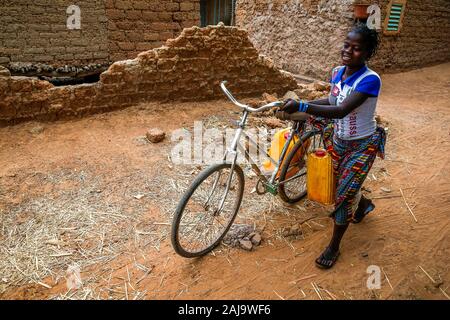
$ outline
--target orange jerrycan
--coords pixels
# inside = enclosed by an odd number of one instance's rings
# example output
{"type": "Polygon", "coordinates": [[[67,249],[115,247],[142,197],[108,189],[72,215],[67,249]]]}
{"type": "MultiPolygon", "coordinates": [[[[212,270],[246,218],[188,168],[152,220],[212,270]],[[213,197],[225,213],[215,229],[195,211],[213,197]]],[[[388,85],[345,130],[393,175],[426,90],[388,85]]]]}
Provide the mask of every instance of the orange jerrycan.
{"type": "Polygon", "coordinates": [[[327,205],[334,204],[335,192],[335,180],[332,163],[332,158],[325,149],[318,149],[308,155],[307,164],[307,195],[308,199],[327,205]]]}
{"type": "MultiPolygon", "coordinates": [[[[279,131],[274,134],[268,154],[275,162],[279,161],[284,146],[289,138],[290,130],[291,129],[287,128],[279,131]]],[[[263,169],[267,172],[271,172],[275,169],[275,165],[268,159],[263,162],[263,169]]],[[[288,154],[298,139],[294,138],[290,143],[288,147],[286,155],[288,154]]]]}
{"type": "MultiPolygon", "coordinates": [[[[271,146],[268,152],[269,156],[275,161],[278,162],[280,158],[284,146],[289,138],[290,133],[290,129],[286,128],[279,131],[274,134],[272,141],[271,146]]],[[[290,163],[295,165],[295,163],[300,164],[301,159],[303,159],[304,155],[308,149],[310,145],[310,141],[308,138],[305,142],[302,148],[301,147],[293,158],[290,163]]],[[[270,173],[275,169],[275,165],[269,160],[263,161],[263,170],[270,173]]],[[[288,179],[296,174],[300,170],[301,166],[297,165],[290,168],[286,174],[285,179],[288,179]]],[[[288,147],[287,151],[285,155],[285,159],[299,139],[296,137],[293,138],[288,147]]],[[[278,177],[281,171],[278,171],[277,178],[278,177]]],[[[284,160],[280,167],[280,169],[284,162],[284,160]]]]}

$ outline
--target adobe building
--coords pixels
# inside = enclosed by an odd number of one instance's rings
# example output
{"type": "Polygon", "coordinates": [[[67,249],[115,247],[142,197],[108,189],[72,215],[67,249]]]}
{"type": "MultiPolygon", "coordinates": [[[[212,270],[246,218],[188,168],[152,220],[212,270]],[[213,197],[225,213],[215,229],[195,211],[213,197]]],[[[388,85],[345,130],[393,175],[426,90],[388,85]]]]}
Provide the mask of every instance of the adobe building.
{"type": "Polygon", "coordinates": [[[239,0],[236,13],[236,24],[247,29],[255,46],[261,53],[271,57],[278,66],[290,72],[329,80],[331,69],[340,63],[340,48],[347,33],[356,20],[367,21],[367,17],[360,17],[358,10],[367,11],[367,6],[360,5],[377,4],[381,10],[381,45],[378,53],[369,66],[379,72],[397,72],[450,61],[450,1],[445,0],[281,0],[239,0]]]}
{"type": "Polygon", "coordinates": [[[277,66],[293,73],[328,79],[331,68],[340,63],[339,52],[345,35],[355,21],[368,19],[363,17],[357,18],[356,10],[359,4],[378,4],[381,9],[382,43],[378,54],[370,65],[378,72],[389,72],[406,70],[443,62],[450,60],[450,2],[446,0],[228,0],[38,0],[31,1],[19,0],[0,0],[0,65],[5,66],[15,75],[80,76],[105,70],[112,62],[136,57],[139,52],[162,46],[167,39],[177,37],[185,27],[215,25],[221,21],[228,25],[235,25],[247,29],[251,40],[260,52],[274,61],[277,66]],[[70,27],[76,12],[70,9],[73,4],[79,8],[79,28],[70,27]],[[396,29],[387,31],[387,27],[396,29]]]}

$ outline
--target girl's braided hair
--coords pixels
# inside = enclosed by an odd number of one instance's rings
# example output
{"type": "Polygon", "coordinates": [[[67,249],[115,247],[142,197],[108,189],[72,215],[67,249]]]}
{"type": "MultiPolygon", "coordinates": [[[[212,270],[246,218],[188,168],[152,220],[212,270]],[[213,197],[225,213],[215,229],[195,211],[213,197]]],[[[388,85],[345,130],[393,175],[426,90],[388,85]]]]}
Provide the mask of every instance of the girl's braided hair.
{"type": "Polygon", "coordinates": [[[380,43],[380,39],[379,35],[375,29],[372,29],[368,28],[366,24],[361,22],[357,22],[359,23],[355,24],[351,31],[351,32],[355,33],[360,34],[362,35],[368,52],[367,60],[368,60],[373,57],[376,53],[378,49],[380,43]]]}

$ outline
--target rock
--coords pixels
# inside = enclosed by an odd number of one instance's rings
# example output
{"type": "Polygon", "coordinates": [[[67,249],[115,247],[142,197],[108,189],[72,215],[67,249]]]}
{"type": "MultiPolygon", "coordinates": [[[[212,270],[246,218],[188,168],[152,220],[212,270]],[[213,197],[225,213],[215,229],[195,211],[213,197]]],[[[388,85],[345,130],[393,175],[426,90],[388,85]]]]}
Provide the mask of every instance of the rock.
{"type": "Polygon", "coordinates": [[[313,100],[320,99],[326,97],[328,93],[326,92],[318,91],[316,91],[311,94],[311,99],[313,100]]]}
{"type": "Polygon", "coordinates": [[[234,247],[239,247],[240,245],[239,241],[244,239],[242,238],[245,238],[250,239],[250,235],[255,232],[254,231],[253,226],[249,225],[241,224],[233,224],[229,231],[228,232],[225,236],[223,240],[224,243],[230,245],[234,247]]]}
{"type": "Polygon", "coordinates": [[[301,227],[300,229],[299,225],[294,225],[290,228],[291,234],[292,235],[299,235],[303,232],[301,232],[301,227]]]}
{"type": "Polygon", "coordinates": [[[245,250],[250,251],[251,251],[253,246],[251,241],[247,240],[239,240],[240,247],[245,250]]]}
{"type": "Polygon", "coordinates": [[[0,66],[0,77],[10,77],[11,75],[10,71],[6,68],[2,66],[0,66]]]}
{"type": "Polygon", "coordinates": [[[292,99],[295,100],[300,100],[297,94],[293,91],[289,91],[283,96],[282,100],[292,99]]]}
{"type": "Polygon", "coordinates": [[[148,140],[153,143],[157,143],[162,141],[165,137],[165,132],[157,128],[152,128],[154,129],[150,129],[146,134],[148,140]]]}
{"type": "Polygon", "coordinates": [[[278,101],[277,95],[276,94],[272,95],[268,93],[264,93],[262,96],[262,98],[266,103],[270,103],[273,102],[278,101]]]}
{"type": "Polygon", "coordinates": [[[365,258],[369,256],[369,254],[365,252],[364,252],[360,255],[365,258]]]}
{"type": "Polygon", "coordinates": [[[44,127],[39,125],[39,126],[34,127],[29,130],[30,133],[33,134],[39,134],[43,132],[44,131],[44,127]]]}
{"type": "Polygon", "coordinates": [[[316,92],[308,88],[301,88],[303,89],[299,89],[295,90],[295,92],[298,96],[300,99],[307,100],[312,100],[315,93],[316,92]]]}
{"type": "Polygon", "coordinates": [[[377,114],[375,117],[375,119],[378,125],[386,126],[389,125],[389,122],[385,120],[379,115],[377,114]]]}
{"type": "Polygon", "coordinates": [[[313,84],[314,89],[317,91],[329,91],[330,89],[330,84],[323,81],[315,81],[313,84]]]}
{"type": "Polygon", "coordinates": [[[255,233],[254,235],[250,237],[251,243],[256,246],[259,246],[261,244],[262,238],[260,234],[259,233],[255,233]]]}
{"type": "Polygon", "coordinates": [[[270,118],[263,119],[263,123],[267,126],[273,129],[283,127],[285,126],[283,122],[281,120],[274,117],[270,117],[270,118]]]}
{"type": "Polygon", "coordinates": [[[283,231],[283,235],[284,237],[297,236],[302,234],[302,231],[299,225],[294,225],[292,226],[287,228],[283,231]]]}

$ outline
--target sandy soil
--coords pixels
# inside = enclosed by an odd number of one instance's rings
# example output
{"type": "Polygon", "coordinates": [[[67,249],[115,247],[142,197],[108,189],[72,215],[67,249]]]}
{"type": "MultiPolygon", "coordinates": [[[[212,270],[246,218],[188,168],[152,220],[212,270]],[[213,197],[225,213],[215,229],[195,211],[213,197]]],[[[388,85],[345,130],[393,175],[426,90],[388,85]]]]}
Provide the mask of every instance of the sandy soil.
{"type": "MultiPolygon", "coordinates": [[[[174,166],[168,158],[173,143],[168,139],[159,144],[146,143],[143,137],[148,129],[156,126],[168,132],[182,127],[191,128],[195,120],[207,120],[212,126],[236,118],[233,107],[227,101],[218,101],[170,105],[150,104],[79,120],[51,123],[27,123],[0,129],[0,299],[326,299],[448,299],[450,279],[448,266],[450,253],[450,183],[447,175],[450,170],[450,63],[405,73],[384,76],[378,112],[389,129],[386,161],[377,160],[364,189],[378,207],[359,225],[352,225],[344,238],[340,259],[333,269],[326,271],[315,268],[314,261],[329,241],[332,224],[324,208],[305,201],[299,203],[299,207],[287,208],[268,195],[262,197],[246,192],[244,206],[238,221],[253,224],[260,230],[266,220],[262,245],[250,252],[223,246],[201,259],[184,259],[174,253],[169,240],[171,213],[187,183],[193,179],[199,168],[174,166]],[[68,290],[66,269],[76,263],[80,267],[83,286],[78,290],[68,290]],[[366,285],[368,277],[367,268],[373,264],[382,269],[381,289],[369,290],[366,285]],[[281,236],[283,229],[309,218],[314,218],[302,226],[303,235],[287,238],[281,236]],[[312,282],[319,287],[319,294],[313,289],[312,282]],[[390,193],[382,192],[381,187],[391,189],[390,193]]],[[[255,179],[247,178],[247,191],[254,187],[255,179]]]]}

